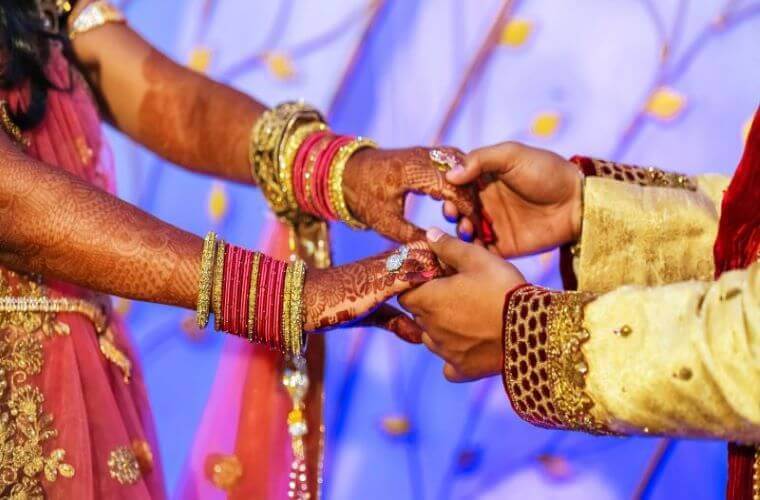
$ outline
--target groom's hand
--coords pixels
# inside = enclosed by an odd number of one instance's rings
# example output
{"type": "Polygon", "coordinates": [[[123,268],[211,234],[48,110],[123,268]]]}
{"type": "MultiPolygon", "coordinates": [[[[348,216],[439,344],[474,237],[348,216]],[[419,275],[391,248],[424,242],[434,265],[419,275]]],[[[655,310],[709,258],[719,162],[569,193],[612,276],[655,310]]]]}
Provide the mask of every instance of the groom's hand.
{"type": "MultiPolygon", "coordinates": [[[[535,148],[514,142],[506,142],[472,151],[466,156],[464,168],[451,170],[446,176],[449,182],[461,186],[478,181],[483,187],[480,196],[481,205],[491,220],[496,240],[491,249],[505,257],[529,254],[576,240],[580,234],[582,195],[582,175],[572,163],[551,151],[535,148]]],[[[471,218],[461,212],[453,204],[445,203],[444,214],[449,221],[459,221],[458,233],[466,239],[473,234],[473,224],[471,218]]]]}
{"type": "MultiPolygon", "coordinates": [[[[392,240],[402,243],[424,239],[424,231],[406,220],[404,215],[407,193],[415,193],[427,195],[436,200],[445,200],[461,214],[467,217],[474,217],[476,194],[471,186],[457,186],[447,182],[443,172],[439,171],[429,157],[429,148],[414,148],[393,150],[363,149],[351,157],[344,174],[343,185],[347,206],[353,216],[376,232],[392,240]]],[[[443,148],[462,159],[462,152],[449,148],[443,148]]]]}
{"type": "Polygon", "coordinates": [[[448,380],[459,382],[472,380],[500,373],[502,366],[502,313],[505,294],[508,290],[524,282],[524,278],[516,268],[479,246],[462,242],[434,228],[427,232],[429,246],[442,262],[458,272],[454,275],[433,280],[402,295],[399,300],[400,304],[415,317],[416,321],[425,332],[422,336],[423,343],[433,352],[445,360],[444,375],[448,380]]]}

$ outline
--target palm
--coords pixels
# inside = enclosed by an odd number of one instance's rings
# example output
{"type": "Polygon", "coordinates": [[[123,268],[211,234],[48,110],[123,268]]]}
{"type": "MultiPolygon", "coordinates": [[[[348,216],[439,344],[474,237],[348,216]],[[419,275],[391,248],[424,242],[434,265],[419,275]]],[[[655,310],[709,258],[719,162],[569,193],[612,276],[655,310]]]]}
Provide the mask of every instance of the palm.
{"type": "Polygon", "coordinates": [[[572,240],[574,236],[574,212],[577,208],[579,177],[576,169],[562,158],[545,151],[536,151],[496,177],[480,194],[482,206],[491,217],[496,239],[493,249],[505,257],[535,253],[547,248],[557,246],[572,240]]]}

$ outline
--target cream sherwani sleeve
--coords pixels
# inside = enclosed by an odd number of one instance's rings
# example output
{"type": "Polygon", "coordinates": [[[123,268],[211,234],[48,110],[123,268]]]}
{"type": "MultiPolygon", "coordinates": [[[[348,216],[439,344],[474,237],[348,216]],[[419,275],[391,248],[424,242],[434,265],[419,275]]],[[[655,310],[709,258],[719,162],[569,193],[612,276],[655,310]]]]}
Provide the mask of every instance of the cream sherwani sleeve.
{"type": "Polygon", "coordinates": [[[608,291],[625,284],[656,285],[692,279],[710,280],[714,270],[712,249],[716,234],[723,192],[730,179],[720,175],[703,175],[692,178],[651,168],[637,167],[587,158],[575,157],[586,175],[584,188],[582,234],[580,241],[573,247],[572,268],[578,289],[599,293],[608,291]]]}
{"type": "Polygon", "coordinates": [[[760,262],[747,269],[725,273],[716,281],[689,281],[653,287],[625,286],[598,296],[584,292],[555,292],[532,286],[520,288],[510,294],[505,305],[505,352],[504,383],[515,410],[528,421],[541,426],[615,434],[653,434],[694,438],[713,438],[745,443],[760,443],[760,262]]]}

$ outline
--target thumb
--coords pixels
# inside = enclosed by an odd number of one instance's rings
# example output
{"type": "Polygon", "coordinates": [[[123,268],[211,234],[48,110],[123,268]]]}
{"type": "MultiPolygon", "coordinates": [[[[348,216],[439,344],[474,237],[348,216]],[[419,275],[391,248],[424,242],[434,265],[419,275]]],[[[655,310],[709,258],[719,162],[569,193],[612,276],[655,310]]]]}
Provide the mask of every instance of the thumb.
{"type": "Polygon", "coordinates": [[[439,229],[434,227],[427,231],[426,236],[431,249],[443,263],[459,271],[464,270],[476,260],[479,252],[485,250],[477,246],[463,242],[446,234],[439,229]]]}
{"type": "Polygon", "coordinates": [[[481,174],[490,172],[497,173],[507,173],[513,166],[511,159],[517,154],[519,149],[524,146],[514,142],[504,142],[493,146],[489,146],[474,150],[466,155],[463,168],[455,168],[449,171],[446,176],[447,180],[453,184],[460,185],[469,183],[475,181],[481,174]]]}

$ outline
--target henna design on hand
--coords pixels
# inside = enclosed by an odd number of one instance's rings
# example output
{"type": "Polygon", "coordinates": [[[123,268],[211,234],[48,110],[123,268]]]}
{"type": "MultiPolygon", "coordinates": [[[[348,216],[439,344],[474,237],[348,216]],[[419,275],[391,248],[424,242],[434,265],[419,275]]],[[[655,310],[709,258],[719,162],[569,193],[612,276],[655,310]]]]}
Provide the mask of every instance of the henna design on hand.
{"type": "MultiPolygon", "coordinates": [[[[351,158],[344,174],[344,189],[346,201],[349,209],[356,218],[377,232],[395,241],[406,242],[424,239],[424,232],[404,219],[405,200],[408,193],[425,194],[437,200],[450,200],[462,214],[473,215],[475,206],[476,194],[473,188],[453,185],[446,181],[443,173],[434,166],[429,157],[429,150],[425,148],[412,148],[403,150],[378,150],[368,149],[360,151],[351,158]]],[[[460,155],[455,149],[447,148],[453,153],[460,155]]]]}
{"type": "Polygon", "coordinates": [[[0,254],[0,262],[13,269],[57,278],[98,291],[131,298],[194,308],[197,294],[198,272],[202,240],[167,224],[129,204],[65,172],[38,162],[24,155],[13,146],[4,134],[0,134],[0,254]]]}
{"type": "Polygon", "coordinates": [[[243,182],[252,183],[248,154],[250,134],[255,121],[266,108],[249,97],[229,87],[213,81],[200,74],[178,65],[156,50],[152,50],[143,63],[143,77],[148,87],[139,109],[139,141],[168,160],[194,170],[201,171],[243,182]]]}
{"type": "Polygon", "coordinates": [[[365,315],[390,298],[419,284],[409,280],[425,275],[428,280],[439,276],[441,271],[437,258],[424,242],[415,242],[408,245],[409,253],[400,270],[393,274],[386,270],[385,260],[393,252],[387,252],[374,257],[346,265],[328,269],[308,269],[304,289],[305,331],[312,331],[335,326],[358,319],[365,315]]]}

